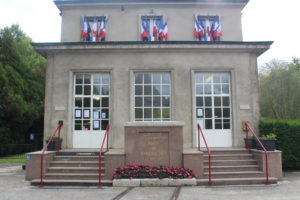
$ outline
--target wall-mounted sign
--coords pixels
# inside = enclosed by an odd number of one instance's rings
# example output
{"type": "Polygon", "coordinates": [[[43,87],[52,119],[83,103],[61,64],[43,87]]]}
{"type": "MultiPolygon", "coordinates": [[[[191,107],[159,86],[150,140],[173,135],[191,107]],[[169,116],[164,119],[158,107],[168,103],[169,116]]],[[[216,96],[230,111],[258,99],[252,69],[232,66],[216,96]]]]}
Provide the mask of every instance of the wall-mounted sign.
{"type": "Polygon", "coordinates": [[[85,118],[90,118],[90,110],[84,110],[84,115],[83,113],[84,117],[85,118]]]}
{"type": "Polygon", "coordinates": [[[98,120],[94,120],[93,123],[94,130],[95,129],[99,129],[100,125],[98,120]]]}
{"type": "Polygon", "coordinates": [[[250,109],[250,105],[240,105],[240,110],[249,110],[250,109]]]}
{"type": "Polygon", "coordinates": [[[65,109],[65,107],[63,106],[55,106],[55,110],[58,111],[64,111],[65,109]]]}
{"type": "Polygon", "coordinates": [[[203,117],[203,109],[199,108],[201,109],[197,109],[197,117],[203,117]]]}
{"type": "Polygon", "coordinates": [[[75,110],[75,118],[81,118],[81,110],[75,110]]]}

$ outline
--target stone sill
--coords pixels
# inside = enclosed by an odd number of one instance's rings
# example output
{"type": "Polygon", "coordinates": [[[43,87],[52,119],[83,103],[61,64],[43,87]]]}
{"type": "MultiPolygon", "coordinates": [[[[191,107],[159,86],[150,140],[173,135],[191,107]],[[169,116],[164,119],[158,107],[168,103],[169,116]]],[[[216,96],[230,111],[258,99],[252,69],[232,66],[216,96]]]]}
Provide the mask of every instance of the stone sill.
{"type": "Polygon", "coordinates": [[[116,187],[149,187],[166,186],[164,187],[173,186],[195,186],[197,185],[196,178],[180,179],[167,179],[149,178],[147,179],[113,179],[113,186],[116,187]]]}

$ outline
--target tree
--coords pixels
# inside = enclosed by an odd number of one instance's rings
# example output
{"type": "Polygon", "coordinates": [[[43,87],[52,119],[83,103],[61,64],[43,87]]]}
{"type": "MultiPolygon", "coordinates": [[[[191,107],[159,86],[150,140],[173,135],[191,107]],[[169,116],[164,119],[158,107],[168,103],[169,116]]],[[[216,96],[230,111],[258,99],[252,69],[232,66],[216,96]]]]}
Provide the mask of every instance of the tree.
{"type": "Polygon", "coordinates": [[[300,58],[293,58],[292,62],[286,62],[273,60],[265,65],[262,71],[259,75],[260,93],[260,99],[261,116],[276,119],[280,118],[285,119],[300,119],[300,58]]]}
{"type": "Polygon", "coordinates": [[[18,25],[11,25],[13,26],[0,29],[0,144],[15,143],[25,143],[28,137],[28,132],[34,128],[38,131],[42,132],[43,126],[44,85],[45,75],[45,67],[46,61],[43,57],[36,53],[31,44],[31,39],[24,34],[20,29],[18,25]]]}

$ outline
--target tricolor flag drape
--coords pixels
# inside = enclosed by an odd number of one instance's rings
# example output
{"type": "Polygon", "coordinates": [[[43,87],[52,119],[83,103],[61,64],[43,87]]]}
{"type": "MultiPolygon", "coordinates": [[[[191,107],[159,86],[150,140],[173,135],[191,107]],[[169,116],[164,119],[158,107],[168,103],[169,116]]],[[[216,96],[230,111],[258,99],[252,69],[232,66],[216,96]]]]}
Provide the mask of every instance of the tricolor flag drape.
{"type": "Polygon", "coordinates": [[[198,21],[195,16],[194,23],[194,36],[199,40],[200,40],[204,37],[204,33],[203,22],[200,20],[198,21]]]}
{"type": "Polygon", "coordinates": [[[196,40],[207,41],[212,41],[216,40],[222,36],[221,26],[218,21],[218,20],[211,21],[207,18],[202,20],[201,19],[197,20],[196,16],[194,19],[194,36],[198,39],[196,40]]]}
{"type": "Polygon", "coordinates": [[[167,21],[163,22],[165,21],[162,19],[160,24],[159,26],[159,30],[158,37],[160,41],[167,40],[168,40],[168,32],[167,21]]]}
{"type": "Polygon", "coordinates": [[[215,40],[220,37],[222,36],[221,25],[217,22],[219,21],[215,21],[213,27],[212,31],[213,37],[214,41],[215,40]]]}
{"type": "Polygon", "coordinates": [[[93,21],[87,21],[89,20],[85,17],[81,17],[80,23],[81,23],[80,37],[84,40],[82,41],[90,42],[94,42],[105,41],[106,31],[106,26],[108,19],[107,17],[102,17],[99,19],[96,17],[93,18],[93,21]]]}
{"type": "Polygon", "coordinates": [[[148,20],[146,19],[142,19],[141,24],[141,39],[144,41],[148,41],[149,34],[148,25],[148,20]]]}
{"type": "Polygon", "coordinates": [[[157,21],[155,17],[153,24],[153,32],[152,30],[153,33],[154,41],[157,41],[158,39],[158,30],[157,21]]]}

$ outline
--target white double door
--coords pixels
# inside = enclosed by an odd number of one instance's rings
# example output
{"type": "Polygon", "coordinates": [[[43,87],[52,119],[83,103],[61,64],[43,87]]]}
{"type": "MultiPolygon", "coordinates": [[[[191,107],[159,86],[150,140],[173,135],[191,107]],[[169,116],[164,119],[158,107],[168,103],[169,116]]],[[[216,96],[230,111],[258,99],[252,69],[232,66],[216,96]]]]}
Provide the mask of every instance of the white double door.
{"type": "MultiPolygon", "coordinates": [[[[74,85],[73,118],[73,148],[99,148],[101,145],[104,138],[106,128],[109,123],[109,93],[110,79],[109,74],[103,73],[92,74],[84,73],[82,74],[74,74],[74,85]]],[[[103,146],[106,147],[106,141],[103,146]]]]}
{"type": "MultiPolygon", "coordinates": [[[[196,114],[195,119],[197,125],[199,123],[203,131],[206,140],[209,147],[232,147],[232,123],[231,100],[230,73],[195,73],[195,94],[196,114]]],[[[196,128],[195,132],[196,146],[198,146],[198,131],[196,128]]],[[[205,148],[205,145],[202,137],[200,134],[200,146],[205,148]]]]}

